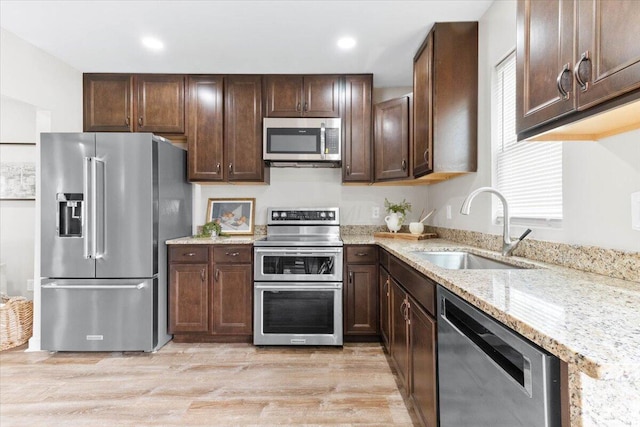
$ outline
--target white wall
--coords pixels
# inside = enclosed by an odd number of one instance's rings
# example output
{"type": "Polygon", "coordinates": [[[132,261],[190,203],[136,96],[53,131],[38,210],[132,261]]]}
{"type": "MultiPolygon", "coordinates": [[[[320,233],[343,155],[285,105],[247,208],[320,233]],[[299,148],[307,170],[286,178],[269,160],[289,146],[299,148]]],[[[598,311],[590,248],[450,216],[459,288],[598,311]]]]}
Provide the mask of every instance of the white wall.
{"type": "Polygon", "coordinates": [[[341,169],[308,169],[272,168],[270,185],[199,185],[194,195],[194,225],[202,225],[205,221],[208,198],[222,198],[245,197],[256,198],[256,215],[255,224],[263,226],[266,222],[266,208],[271,207],[293,207],[298,206],[307,207],[337,206],[341,208],[341,223],[347,225],[384,225],[384,197],[398,203],[404,199],[412,203],[412,211],[408,219],[415,219],[427,204],[425,187],[415,186],[397,186],[341,185],[341,169]],[[372,207],[380,207],[380,218],[372,219],[372,207]]]}
{"type": "MultiPolygon", "coordinates": [[[[2,28],[0,34],[0,92],[3,110],[0,119],[0,142],[14,142],[16,137],[22,142],[39,142],[39,132],[46,131],[77,132],[82,131],[82,73],[2,28]]],[[[39,275],[39,193],[35,202],[0,202],[0,262],[5,263],[8,290],[13,294],[31,295],[26,288],[28,279],[36,279],[34,291],[34,335],[30,343],[30,349],[40,349],[40,294],[37,279],[39,275]]],[[[39,163],[39,156],[35,154],[34,162],[39,163]]]]}
{"type": "MultiPolygon", "coordinates": [[[[596,246],[621,250],[640,251],[640,232],[631,229],[631,192],[640,191],[640,131],[633,131],[596,142],[563,142],[563,175],[564,217],[561,229],[534,227],[530,238],[547,241],[596,246]]],[[[428,187],[429,208],[438,209],[432,224],[442,227],[462,229],[500,235],[503,227],[492,224],[491,197],[487,194],[476,197],[470,216],[459,215],[460,206],[468,193],[478,187],[492,185],[491,148],[491,84],[494,66],[508,53],[516,47],[516,1],[495,1],[481,19],[479,26],[479,102],[478,125],[478,172],[428,187]],[[452,219],[446,219],[446,205],[452,206],[452,219]]],[[[526,228],[518,226],[511,229],[514,236],[521,234],[526,228]]]]}

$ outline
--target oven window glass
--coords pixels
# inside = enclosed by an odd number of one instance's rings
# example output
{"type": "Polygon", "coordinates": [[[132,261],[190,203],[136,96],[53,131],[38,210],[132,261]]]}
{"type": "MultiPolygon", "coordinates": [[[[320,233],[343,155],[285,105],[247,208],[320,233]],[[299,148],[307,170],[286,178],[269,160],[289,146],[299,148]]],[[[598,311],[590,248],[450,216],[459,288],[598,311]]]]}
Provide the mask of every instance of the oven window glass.
{"type": "Polygon", "coordinates": [[[263,291],[262,316],[264,334],[334,334],[334,300],[335,290],[291,291],[281,290],[279,291],[263,291]]]}
{"type": "Polygon", "coordinates": [[[289,129],[267,129],[268,141],[267,151],[274,154],[281,153],[290,153],[313,154],[320,153],[320,146],[319,129],[310,128],[306,129],[293,128],[289,129]]]}
{"type": "Polygon", "coordinates": [[[276,256],[264,256],[262,265],[263,269],[263,274],[296,275],[335,275],[335,256],[313,256],[309,255],[289,256],[284,256],[278,255],[276,256]]]}

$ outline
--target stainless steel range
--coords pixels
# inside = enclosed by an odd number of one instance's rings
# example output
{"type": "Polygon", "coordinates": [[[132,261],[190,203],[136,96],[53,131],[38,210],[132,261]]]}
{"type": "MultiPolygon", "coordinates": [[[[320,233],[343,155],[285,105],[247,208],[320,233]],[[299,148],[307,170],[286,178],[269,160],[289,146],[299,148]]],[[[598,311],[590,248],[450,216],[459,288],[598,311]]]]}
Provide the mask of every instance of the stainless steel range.
{"type": "Polygon", "coordinates": [[[268,208],[267,237],[254,242],[254,345],[343,345],[342,325],[343,247],[339,227],[339,208],[268,208]]]}

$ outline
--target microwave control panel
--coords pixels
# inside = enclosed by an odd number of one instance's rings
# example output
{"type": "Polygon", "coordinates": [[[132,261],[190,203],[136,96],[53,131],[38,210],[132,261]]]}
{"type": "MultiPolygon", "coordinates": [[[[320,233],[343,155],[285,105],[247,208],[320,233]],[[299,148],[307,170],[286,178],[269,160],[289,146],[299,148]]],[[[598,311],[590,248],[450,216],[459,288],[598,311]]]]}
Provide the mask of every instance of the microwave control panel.
{"type": "Polygon", "coordinates": [[[340,154],[340,128],[326,128],[325,133],[325,154],[340,154]]]}

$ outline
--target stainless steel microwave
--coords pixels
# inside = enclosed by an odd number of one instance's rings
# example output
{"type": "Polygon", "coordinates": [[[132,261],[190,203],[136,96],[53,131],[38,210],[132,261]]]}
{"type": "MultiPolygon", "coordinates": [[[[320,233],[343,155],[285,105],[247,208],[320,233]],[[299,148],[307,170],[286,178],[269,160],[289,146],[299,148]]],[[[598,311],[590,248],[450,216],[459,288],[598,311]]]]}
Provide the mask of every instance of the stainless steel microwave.
{"type": "Polygon", "coordinates": [[[337,118],[264,118],[263,123],[263,158],[267,163],[277,166],[285,166],[288,162],[302,166],[306,163],[311,165],[331,167],[339,165],[341,161],[341,119],[337,118]]]}

